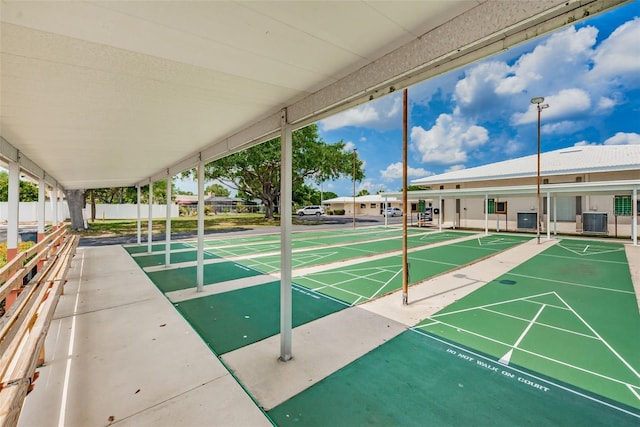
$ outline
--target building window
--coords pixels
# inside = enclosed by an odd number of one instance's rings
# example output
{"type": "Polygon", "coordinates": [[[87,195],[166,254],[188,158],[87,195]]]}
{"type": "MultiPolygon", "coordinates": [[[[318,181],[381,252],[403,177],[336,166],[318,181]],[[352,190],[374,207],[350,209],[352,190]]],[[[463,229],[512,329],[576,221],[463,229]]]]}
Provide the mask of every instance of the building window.
{"type": "Polygon", "coordinates": [[[376,206],[376,203],[371,203],[370,206],[370,208],[374,208],[375,210],[376,206]]]}
{"type": "Polygon", "coordinates": [[[621,216],[632,216],[632,200],[631,196],[614,196],[614,215],[621,216]]]}
{"type": "MultiPolygon", "coordinates": [[[[490,214],[494,214],[495,212],[495,199],[487,199],[487,204],[486,208],[487,208],[487,212],[486,213],[490,214]]],[[[485,209],[483,209],[483,213],[484,211],[485,209]]]]}
{"type": "Polygon", "coordinates": [[[360,203],[360,208],[362,209],[366,209],[366,204],[362,203],[361,205],[360,203]]]}

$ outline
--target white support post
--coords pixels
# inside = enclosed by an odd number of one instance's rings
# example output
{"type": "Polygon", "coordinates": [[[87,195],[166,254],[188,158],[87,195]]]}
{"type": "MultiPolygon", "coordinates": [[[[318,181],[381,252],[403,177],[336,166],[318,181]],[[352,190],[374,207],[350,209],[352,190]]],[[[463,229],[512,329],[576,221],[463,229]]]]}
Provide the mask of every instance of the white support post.
{"type": "Polygon", "coordinates": [[[385,196],[384,201],[385,199],[383,211],[384,219],[385,223],[384,221],[385,228],[387,228],[388,222],[387,207],[388,209],[388,197],[385,196]]]}
{"type": "Polygon", "coordinates": [[[197,292],[203,292],[204,280],[204,172],[205,166],[201,156],[197,168],[197,188],[198,196],[197,219],[197,268],[196,272],[197,292]]]}
{"type": "Polygon", "coordinates": [[[633,216],[632,223],[632,233],[633,245],[636,246],[638,245],[638,193],[637,188],[633,188],[632,207],[632,212],[633,216]]]}
{"type": "Polygon", "coordinates": [[[171,261],[170,263],[171,233],[171,202],[172,178],[169,174],[167,177],[166,200],[166,227],[165,250],[165,266],[169,268],[171,261]]]}
{"type": "Polygon", "coordinates": [[[280,322],[281,347],[279,359],[285,362],[291,360],[292,356],[292,176],[292,126],[287,123],[286,110],[283,110],[281,121],[281,173],[280,212],[281,220],[280,224],[281,230],[281,267],[280,290],[280,311],[281,315],[280,322]]]}
{"type": "Polygon", "coordinates": [[[557,236],[557,195],[554,195],[553,200],[554,205],[553,208],[553,213],[554,219],[553,217],[554,225],[554,236],[557,236]]]}
{"type": "Polygon", "coordinates": [[[488,236],[488,195],[489,194],[485,193],[485,210],[484,208],[485,214],[485,236],[488,236]]]}
{"type": "Polygon", "coordinates": [[[149,254],[152,253],[152,246],[153,242],[152,233],[152,222],[153,214],[152,210],[153,206],[153,182],[149,179],[148,203],[148,220],[147,235],[148,233],[147,242],[147,251],[149,254]]]}
{"type": "Polygon", "coordinates": [[[19,195],[20,173],[20,165],[16,162],[9,162],[8,206],[8,217],[7,240],[7,253],[6,258],[7,262],[11,261],[17,255],[18,249],[19,215],[19,195]]]}
{"type": "Polygon", "coordinates": [[[57,183],[56,183],[53,188],[51,196],[52,212],[52,231],[56,231],[58,228],[59,221],[58,220],[58,188],[57,183]]]}
{"type": "Polygon", "coordinates": [[[38,221],[37,230],[37,241],[39,242],[43,240],[45,236],[45,226],[46,190],[46,183],[44,177],[40,177],[38,184],[38,194],[37,217],[38,221]]]}
{"type": "Polygon", "coordinates": [[[141,246],[141,187],[138,183],[137,188],[137,244],[141,246]]]}
{"type": "Polygon", "coordinates": [[[443,217],[443,212],[442,208],[443,204],[442,196],[440,196],[439,199],[439,230],[441,233],[442,229],[443,217]]]}
{"type": "Polygon", "coordinates": [[[546,221],[547,235],[547,240],[551,239],[550,233],[551,233],[550,229],[551,221],[551,214],[550,216],[551,210],[551,199],[550,192],[547,192],[547,217],[546,221]]]}

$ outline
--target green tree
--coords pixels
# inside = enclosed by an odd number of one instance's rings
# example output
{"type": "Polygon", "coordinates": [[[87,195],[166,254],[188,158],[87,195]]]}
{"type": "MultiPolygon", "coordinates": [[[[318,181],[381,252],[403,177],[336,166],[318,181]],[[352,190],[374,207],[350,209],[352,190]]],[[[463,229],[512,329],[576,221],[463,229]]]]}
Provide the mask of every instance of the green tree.
{"type": "Polygon", "coordinates": [[[210,185],[205,189],[205,193],[211,193],[217,197],[227,197],[230,195],[230,191],[228,189],[217,183],[215,183],[210,185]]]}
{"type": "MultiPolygon", "coordinates": [[[[426,189],[422,187],[417,185],[411,185],[407,186],[407,191],[414,191],[422,190],[426,189]]],[[[397,191],[402,191],[402,188],[401,188],[397,191]]]]}
{"type": "MultiPolygon", "coordinates": [[[[31,202],[38,201],[38,186],[30,181],[20,180],[19,187],[19,202],[31,202]]],[[[4,202],[8,201],[8,173],[4,171],[0,171],[0,201],[4,202]]]]}
{"type": "MultiPolygon", "coordinates": [[[[208,180],[219,180],[229,187],[237,190],[239,195],[252,199],[260,199],[265,207],[265,218],[272,219],[280,197],[280,164],[281,156],[280,137],[215,161],[206,165],[205,175],[208,180]]],[[[344,152],[345,145],[342,141],[332,144],[327,144],[319,137],[317,125],[313,124],[293,132],[293,189],[306,180],[318,182],[336,179],[340,177],[352,177],[355,162],[355,180],[360,181],[364,178],[363,163],[350,152],[344,152]]],[[[194,171],[186,173],[192,176],[194,171]]]]}
{"type": "Polygon", "coordinates": [[[358,192],[357,197],[366,195],[370,195],[370,193],[367,189],[363,189],[358,192]]]}
{"type": "Polygon", "coordinates": [[[339,197],[337,193],[329,191],[324,191],[322,195],[322,197],[323,201],[332,199],[337,198],[339,197]]]}

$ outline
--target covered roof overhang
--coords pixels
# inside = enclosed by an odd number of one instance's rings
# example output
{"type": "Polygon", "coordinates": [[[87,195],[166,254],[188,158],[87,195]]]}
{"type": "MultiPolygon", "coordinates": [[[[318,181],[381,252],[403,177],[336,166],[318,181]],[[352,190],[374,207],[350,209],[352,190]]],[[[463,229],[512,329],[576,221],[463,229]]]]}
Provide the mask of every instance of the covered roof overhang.
{"type": "Polygon", "coordinates": [[[171,176],[193,167],[200,160],[211,161],[277,136],[283,121],[299,127],[461,66],[624,3],[629,0],[450,0],[446,1],[264,2],[223,1],[209,2],[148,1],[92,2],[5,1],[1,2],[0,159],[14,161],[5,151],[13,151],[37,167],[30,173],[43,174],[68,189],[141,185],[171,176]]]}
{"type": "MultiPolygon", "coordinates": [[[[597,194],[631,195],[635,191],[640,190],[640,180],[627,180],[623,181],[587,182],[578,183],[544,184],[540,185],[540,192],[544,195],[548,194],[566,196],[597,194]]],[[[523,197],[529,197],[537,194],[537,185],[525,185],[521,186],[488,187],[482,188],[462,189],[424,190],[410,191],[409,194],[412,199],[434,199],[441,198],[445,199],[458,198],[478,198],[502,196],[523,197]]],[[[386,195],[390,197],[402,197],[403,192],[386,192],[381,194],[382,196],[386,195]]]]}

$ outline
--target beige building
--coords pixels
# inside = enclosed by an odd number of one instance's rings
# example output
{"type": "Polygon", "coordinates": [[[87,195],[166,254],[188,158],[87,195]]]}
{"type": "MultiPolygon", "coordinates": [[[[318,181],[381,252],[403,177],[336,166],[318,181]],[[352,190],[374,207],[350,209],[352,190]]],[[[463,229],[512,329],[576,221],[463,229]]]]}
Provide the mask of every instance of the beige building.
{"type": "MultiPolygon", "coordinates": [[[[432,199],[435,207],[440,206],[440,218],[444,226],[503,231],[536,231],[538,194],[540,194],[541,213],[540,218],[541,231],[548,233],[568,233],[595,234],[625,237],[638,235],[638,190],[640,186],[640,145],[620,145],[616,146],[579,146],[543,153],[540,157],[540,189],[538,193],[538,156],[534,155],[414,180],[412,184],[431,189],[412,193],[413,197],[432,199]]],[[[400,193],[386,193],[391,197],[400,193]]]]}
{"type": "Polygon", "coordinates": [[[386,198],[378,194],[374,195],[367,195],[355,197],[340,197],[322,201],[323,207],[327,210],[344,210],[346,216],[353,215],[355,201],[355,212],[356,216],[367,216],[382,215],[385,207],[396,207],[402,209],[402,201],[395,197],[390,197],[386,198]]]}

